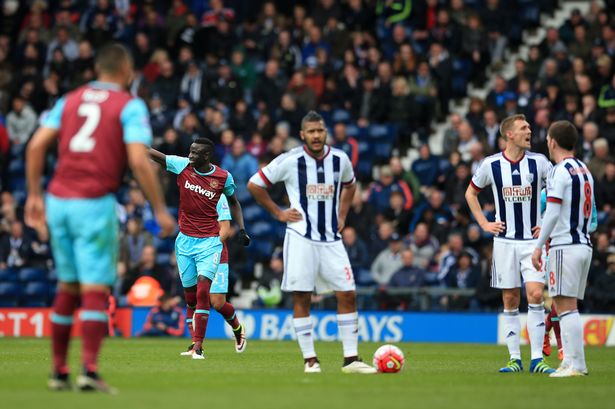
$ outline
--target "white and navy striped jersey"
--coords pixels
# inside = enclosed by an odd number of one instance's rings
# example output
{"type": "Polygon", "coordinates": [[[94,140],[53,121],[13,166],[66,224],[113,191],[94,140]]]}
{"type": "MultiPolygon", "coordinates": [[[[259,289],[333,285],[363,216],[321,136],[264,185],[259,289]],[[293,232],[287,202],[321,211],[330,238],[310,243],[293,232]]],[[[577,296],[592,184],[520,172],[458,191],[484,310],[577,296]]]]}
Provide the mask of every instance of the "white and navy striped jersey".
{"type": "Polygon", "coordinates": [[[298,222],[288,223],[286,227],[293,230],[310,240],[327,242],[340,240],[340,236],[337,232],[338,226],[338,216],[340,197],[342,186],[354,183],[355,178],[351,163],[348,157],[342,150],[325,146],[326,152],[325,156],[319,160],[314,157],[303,147],[297,147],[277,157],[250,179],[251,182],[263,187],[279,182],[284,182],[290,202],[291,207],[296,209],[303,214],[303,219],[298,222]]]}
{"type": "Polygon", "coordinates": [[[547,202],[561,203],[561,208],[557,222],[551,236],[551,247],[574,244],[581,244],[591,246],[589,228],[594,206],[594,180],[586,165],[581,161],[572,157],[565,159],[554,167],[549,176],[547,187],[547,202]]]}
{"type": "Polygon", "coordinates": [[[528,240],[533,240],[532,227],[541,225],[541,212],[540,197],[541,191],[546,184],[548,175],[552,168],[550,161],[543,155],[527,151],[521,159],[514,162],[508,159],[503,152],[492,155],[484,159],[473,176],[470,184],[479,191],[491,184],[496,208],[496,220],[505,222],[505,231],[497,235],[495,239],[528,240]]]}

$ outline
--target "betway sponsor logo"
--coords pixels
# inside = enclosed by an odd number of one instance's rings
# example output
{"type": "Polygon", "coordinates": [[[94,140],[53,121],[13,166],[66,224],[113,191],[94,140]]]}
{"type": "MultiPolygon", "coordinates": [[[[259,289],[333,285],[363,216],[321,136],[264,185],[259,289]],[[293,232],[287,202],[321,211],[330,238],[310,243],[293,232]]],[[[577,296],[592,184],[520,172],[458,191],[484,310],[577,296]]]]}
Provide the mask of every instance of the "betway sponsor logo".
{"type": "Polygon", "coordinates": [[[206,197],[211,200],[215,198],[215,192],[209,191],[198,185],[191,184],[190,182],[186,180],[185,183],[184,187],[189,190],[193,191],[206,197]]]}
{"type": "MultiPolygon", "coordinates": [[[[284,314],[266,313],[261,315],[253,314],[248,311],[237,311],[237,316],[246,328],[246,336],[249,338],[265,340],[283,340],[296,339],[292,314],[284,314]]],[[[399,315],[380,315],[365,314],[359,315],[358,328],[359,341],[385,342],[398,342],[402,340],[403,333],[402,329],[403,317],[399,315]]],[[[319,317],[312,315],[313,325],[313,336],[315,340],[328,341],[339,340],[336,315],[331,313],[319,317]]],[[[223,325],[227,337],[233,336],[229,325],[223,325]]]]}

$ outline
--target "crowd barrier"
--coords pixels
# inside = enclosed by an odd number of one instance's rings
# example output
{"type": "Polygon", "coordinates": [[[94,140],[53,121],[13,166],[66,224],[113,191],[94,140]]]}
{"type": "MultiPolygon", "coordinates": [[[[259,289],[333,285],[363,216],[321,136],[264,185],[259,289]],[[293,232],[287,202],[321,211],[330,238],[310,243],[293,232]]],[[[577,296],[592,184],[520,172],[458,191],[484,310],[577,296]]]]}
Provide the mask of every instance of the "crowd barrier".
{"type": "MultiPolygon", "coordinates": [[[[360,313],[359,324],[359,337],[361,341],[386,342],[458,342],[465,343],[504,344],[505,335],[502,324],[502,316],[498,314],[482,313],[430,313],[365,311],[360,313]]],[[[292,310],[281,310],[256,309],[237,311],[239,318],[245,325],[248,338],[255,340],[290,340],[295,338],[292,320],[292,310]]],[[[0,308],[0,337],[46,337],[50,335],[51,328],[49,318],[51,310],[47,308],[0,308]]],[[[585,331],[585,344],[615,346],[615,331],[612,331],[614,315],[583,315],[582,319],[585,331]]],[[[119,308],[114,317],[117,336],[130,337],[136,336],[142,330],[149,308],[119,308]]],[[[337,341],[336,313],[332,311],[314,311],[312,315],[314,322],[314,338],[323,341],[337,341]]],[[[208,326],[207,339],[221,339],[231,337],[230,329],[219,314],[212,311],[208,326]]],[[[522,342],[527,343],[526,316],[522,314],[522,342]]],[[[79,325],[76,319],[75,334],[79,335],[79,325]]]]}

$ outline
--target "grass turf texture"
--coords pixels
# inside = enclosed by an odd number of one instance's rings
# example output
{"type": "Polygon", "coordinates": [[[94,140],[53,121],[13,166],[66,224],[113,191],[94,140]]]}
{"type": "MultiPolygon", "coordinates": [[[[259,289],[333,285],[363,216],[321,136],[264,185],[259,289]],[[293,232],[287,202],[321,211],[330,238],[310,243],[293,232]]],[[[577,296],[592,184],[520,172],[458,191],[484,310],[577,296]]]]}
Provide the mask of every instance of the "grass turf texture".
{"type": "MultiPolygon", "coordinates": [[[[110,339],[104,345],[101,372],[108,382],[121,390],[118,396],[70,392],[47,392],[46,379],[50,368],[49,340],[33,339],[0,339],[0,406],[7,408],[115,408],[222,408],[315,408],[319,409],[336,408],[473,408],[549,408],[580,407],[613,408],[615,404],[612,393],[615,370],[615,348],[587,348],[590,376],[582,378],[550,379],[545,375],[528,373],[529,349],[523,349],[525,372],[518,374],[498,374],[497,369],[506,363],[507,354],[504,346],[460,344],[397,344],[406,354],[406,366],[399,374],[353,375],[341,373],[341,343],[316,343],[323,370],[322,374],[305,374],[296,342],[249,341],[245,354],[235,354],[232,341],[206,341],[206,360],[196,361],[178,355],[188,344],[187,340],[149,339],[110,339]]],[[[371,362],[372,354],[380,344],[362,343],[359,348],[365,360],[371,362]]],[[[72,367],[74,371],[78,361],[79,345],[76,341],[71,348],[72,367]]],[[[555,366],[556,361],[552,356],[548,361],[555,366]]]]}

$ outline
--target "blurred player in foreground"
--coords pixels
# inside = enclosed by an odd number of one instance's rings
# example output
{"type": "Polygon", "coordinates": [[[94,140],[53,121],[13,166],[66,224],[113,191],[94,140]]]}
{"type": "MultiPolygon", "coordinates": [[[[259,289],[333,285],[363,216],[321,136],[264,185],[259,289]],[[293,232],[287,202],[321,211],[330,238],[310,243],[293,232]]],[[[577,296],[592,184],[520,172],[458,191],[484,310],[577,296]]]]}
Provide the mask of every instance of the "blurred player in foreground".
{"type": "Polygon", "coordinates": [[[537,269],[543,267],[541,257],[543,245],[550,239],[548,287],[558,312],[560,321],[564,359],[557,371],[550,377],[570,377],[587,375],[583,341],[583,328],[577,306],[577,299],[583,299],[593,251],[589,231],[594,205],[594,183],[593,178],[586,165],[573,156],[578,137],[576,127],[568,121],[557,121],[550,126],[547,137],[547,141],[550,157],[556,164],[549,177],[547,189],[547,206],[542,230],[532,256],[532,263],[537,269]]]}
{"type": "Polygon", "coordinates": [[[258,202],[278,220],[287,223],[283,254],[284,264],[283,291],[292,292],[294,309],[293,313],[295,330],[304,360],[304,372],[317,374],[321,369],[314,347],[313,334],[313,325],[310,315],[311,297],[314,290],[320,293],[333,290],[337,298],[337,322],[344,352],[343,372],[368,374],[375,373],[376,369],[362,362],[358,355],[358,319],[354,278],[348,257],[340,237],[355,189],[355,179],[350,160],[344,152],[326,145],[327,133],[323,119],[318,113],[311,111],[302,119],[300,135],[305,144],[279,156],[250,179],[248,189],[258,202]],[[273,201],[265,188],[277,182],[284,182],[291,204],[291,209],[282,210],[273,201]]]}
{"type": "Polygon", "coordinates": [[[119,227],[117,218],[115,193],[120,185],[127,163],[149,200],[163,235],[171,235],[175,229],[175,221],[167,212],[161,190],[153,168],[147,158],[147,150],[152,138],[147,108],[143,101],[130,95],[125,89],[133,77],[132,58],[123,46],[112,44],[99,51],[96,60],[98,79],[67,94],[58,101],[31,140],[26,153],[26,169],[28,196],[25,208],[25,219],[28,225],[35,227],[48,222],[54,258],[59,282],[51,316],[52,336],[53,370],[47,386],[52,390],[71,389],[67,357],[74,312],[80,305],[82,328],[82,372],[75,382],[81,391],[94,390],[110,393],[117,392],[102,380],[98,372],[97,362],[102,342],[108,331],[106,313],[110,287],[115,283],[119,227]],[[47,150],[58,140],[58,163],[45,200],[40,184],[47,150]]]}
{"type": "MultiPolygon", "coordinates": [[[[202,344],[205,337],[210,309],[210,291],[222,256],[223,246],[220,240],[217,206],[222,197],[227,196],[231,212],[239,227],[239,239],[244,246],[249,245],[250,239],[245,231],[241,206],[235,195],[235,186],[232,174],[210,163],[214,148],[213,142],[206,138],[198,138],[192,143],[188,157],[167,155],[150,148],[150,157],[171,172],[177,174],[177,183],[180,192],[179,223],[180,232],[176,239],[175,246],[177,262],[187,306],[187,317],[192,320],[192,344],[190,350],[181,355],[189,355],[194,359],[204,359],[202,344]]],[[[244,330],[236,319],[233,306],[226,302],[221,309],[221,314],[235,325],[236,339],[241,340],[244,330]]]]}

